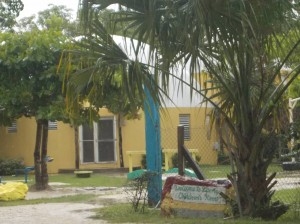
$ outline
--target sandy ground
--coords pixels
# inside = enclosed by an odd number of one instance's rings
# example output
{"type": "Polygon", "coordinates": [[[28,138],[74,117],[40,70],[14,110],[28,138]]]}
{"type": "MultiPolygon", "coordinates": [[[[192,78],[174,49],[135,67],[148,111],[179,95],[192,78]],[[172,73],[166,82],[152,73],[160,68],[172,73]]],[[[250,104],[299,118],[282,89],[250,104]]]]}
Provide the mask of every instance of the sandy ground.
{"type": "MultiPolygon", "coordinates": [[[[90,187],[82,188],[77,188],[61,187],[62,183],[51,183],[53,189],[39,192],[35,192],[29,191],[26,196],[26,200],[42,198],[51,198],[69,195],[84,194],[95,194],[95,200],[93,200],[93,204],[89,203],[53,203],[30,205],[6,207],[0,207],[0,224],[18,224],[16,223],[25,224],[96,224],[107,223],[106,221],[92,218],[95,214],[93,209],[102,207],[108,204],[128,202],[127,196],[123,189],[117,188],[90,187]]],[[[278,183],[275,187],[276,190],[295,188],[300,186],[300,177],[294,177],[292,178],[281,178],[277,179],[278,183]]]]}
{"type": "Polygon", "coordinates": [[[93,209],[102,207],[108,203],[121,203],[127,201],[127,196],[122,189],[112,188],[65,188],[53,186],[51,190],[36,192],[29,191],[26,196],[25,200],[41,198],[51,198],[79,194],[95,194],[95,200],[93,200],[93,204],[89,203],[51,203],[28,205],[5,207],[0,207],[0,224],[15,224],[19,223],[24,224],[96,224],[107,223],[106,221],[92,218],[95,214],[93,209]]]}
{"type": "Polygon", "coordinates": [[[102,207],[99,205],[84,204],[74,203],[50,203],[48,204],[44,204],[28,205],[20,206],[4,207],[0,208],[1,223],[6,224],[15,224],[19,223],[26,224],[86,224],[107,223],[102,220],[95,220],[88,218],[95,214],[91,209],[102,207]]]}

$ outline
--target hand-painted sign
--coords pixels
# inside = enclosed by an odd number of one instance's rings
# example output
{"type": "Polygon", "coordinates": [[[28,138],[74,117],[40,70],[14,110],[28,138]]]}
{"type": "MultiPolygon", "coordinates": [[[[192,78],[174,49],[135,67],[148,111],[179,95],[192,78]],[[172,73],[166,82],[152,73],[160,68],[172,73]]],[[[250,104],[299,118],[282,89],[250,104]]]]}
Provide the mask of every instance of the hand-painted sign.
{"type": "Polygon", "coordinates": [[[217,204],[225,204],[225,200],[220,196],[220,192],[226,193],[225,192],[226,189],[224,187],[210,186],[205,186],[187,185],[183,185],[173,184],[171,190],[171,197],[175,200],[186,202],[195,203],[217,204]]]}

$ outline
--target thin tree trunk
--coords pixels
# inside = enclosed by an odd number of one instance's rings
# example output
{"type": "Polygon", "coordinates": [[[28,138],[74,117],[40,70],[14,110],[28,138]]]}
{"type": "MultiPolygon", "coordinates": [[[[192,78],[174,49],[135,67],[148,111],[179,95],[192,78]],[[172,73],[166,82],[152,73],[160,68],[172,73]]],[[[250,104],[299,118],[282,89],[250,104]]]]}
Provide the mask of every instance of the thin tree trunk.
{"type": "Polygon", "coordinates": [[[35,186],[36,190],[41,190],[42,188],[41,171],[41,165],[40,150],[41,146],[42,130],[42,124],[41,120],[37,120],[36,122],[37,126],[36,133],[36,138],[34,154],[34,158],[35,176],[35,186]]]}
{"type": "Polygon", "coordinates": [[[122,137],[122,130],[121,119],[122,115],[120,113],[118,116],[118,124],[119,140],[119,153],[120,163],[120,167],[124,168],[122,167],[124,167],[123,152],[122,137]]]}
{"type": "Polygon", "coordinates": [[[78,126],[74,127],[75,141],[75,169],[77,169],[78,171],[80,163],[79,160],[80,162],[79,149],[79,136],[78,127],[76,127],[78,126]]]}
{"type": "Polygon", "coordinates": [[[43,190],[47,189],[48,185],[48,179],[47,162],[47,154],[48,136],[48,120],[42,120],[43,123],[42,128],[43,131],[41,132],[43,133],[42,138],[42,142],[41,159],[42,157],[41,164],[41,170],[42,188],[43,190]]]}

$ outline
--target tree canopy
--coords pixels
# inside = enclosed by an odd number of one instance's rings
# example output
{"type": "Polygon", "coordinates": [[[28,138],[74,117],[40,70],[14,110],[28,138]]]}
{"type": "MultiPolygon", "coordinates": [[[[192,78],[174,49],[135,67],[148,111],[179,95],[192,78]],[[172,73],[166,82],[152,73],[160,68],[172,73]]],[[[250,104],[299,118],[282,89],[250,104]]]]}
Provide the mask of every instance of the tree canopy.
{"type": "Polygon", "coordinates": [[[18,31],[0,33],[0,102],[1,114],[0,123],[6,125],[12,121],[23,116],[28,117],[32,117],[36,118],[37,128],[36,141],[34,153],[36,189],[41,190],[47,188],[48,183],[47,164],[47,159],[48,121],[62,121],[72,123],[76,123],[83,122],[87,111],[82,110],[77,114],[67,114],[65,100],[62,90],[62,81],[60,77],[57,73],[57,67],[63,50],[72,48],[71,33],[65,31],[71,31],[74,24],[65,25],[69,17],[66,9],[54,7],[53,8],[40,13],[36,21],[33,17],[23,19],[21,23],[18,31]]]}
{"type": "Polygon", "coordinates": [[[15,25],[16,21],[15,20],[16,18],[23,9],[24,6],[21,0],[4,0],[0,2],[0,30],[4,29],[11,28],[15,25]]]}

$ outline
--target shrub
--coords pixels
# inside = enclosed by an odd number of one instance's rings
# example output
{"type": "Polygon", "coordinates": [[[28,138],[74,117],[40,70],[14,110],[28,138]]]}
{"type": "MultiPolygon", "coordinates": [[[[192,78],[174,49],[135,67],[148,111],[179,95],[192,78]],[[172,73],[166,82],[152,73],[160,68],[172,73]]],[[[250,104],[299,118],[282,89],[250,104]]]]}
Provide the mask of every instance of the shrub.
{"type": "Polygon", "coordinates": [[[3,176],[7,175],[11,175],[15,174],[15,169],[24,169],[25,167],[22,160],[14,159],[0,159],[0,175],[4,175],[3,176]]]}
{"type": "MultiPolygon", "coordinates": [[[[146,155],[142,155],[141,164],[141,165],[143,169],[147,169],[147,166],[146,155]]],[[[163,152],[161,156],[162,156],[162,166],[164,166],[165,156],[165,155],[163,152]]]]}
{"type": "Polygon", "coordinates": [[[218,153],[218,165],[229,165],[230,163],[229,155],[221,151],[219,152],[218,153]]]}

